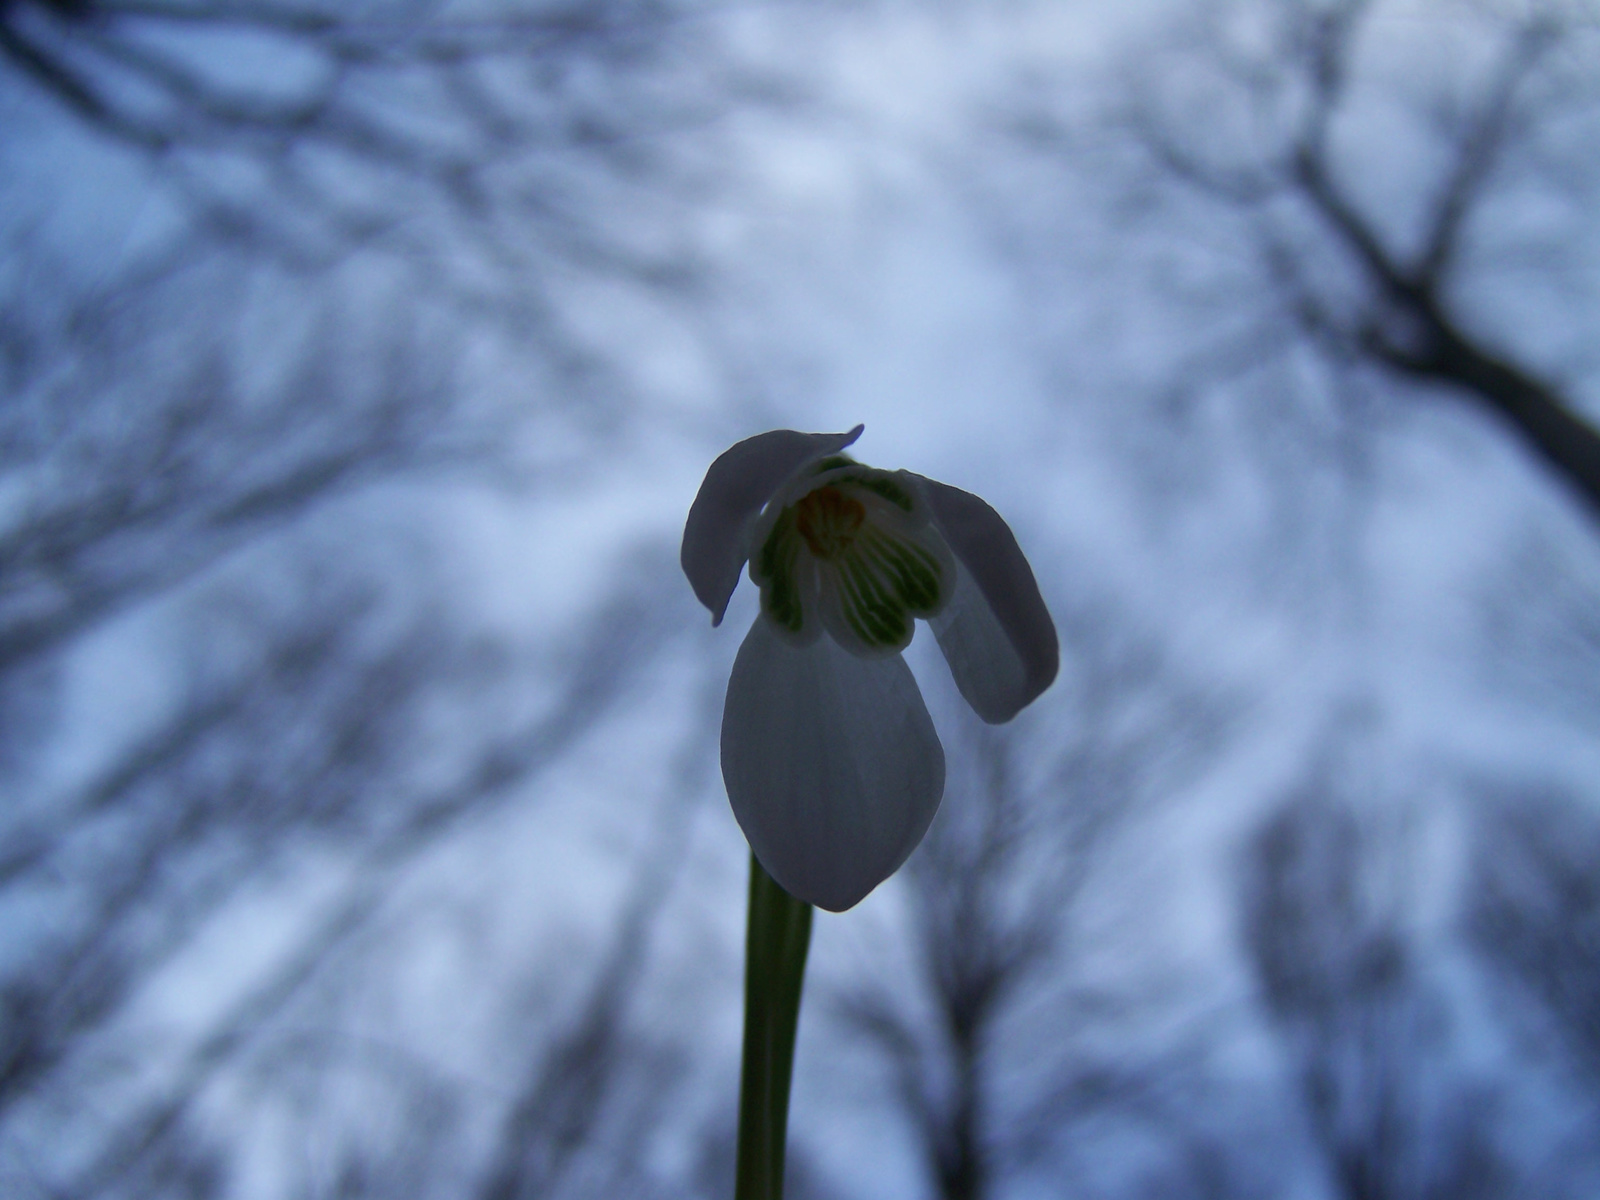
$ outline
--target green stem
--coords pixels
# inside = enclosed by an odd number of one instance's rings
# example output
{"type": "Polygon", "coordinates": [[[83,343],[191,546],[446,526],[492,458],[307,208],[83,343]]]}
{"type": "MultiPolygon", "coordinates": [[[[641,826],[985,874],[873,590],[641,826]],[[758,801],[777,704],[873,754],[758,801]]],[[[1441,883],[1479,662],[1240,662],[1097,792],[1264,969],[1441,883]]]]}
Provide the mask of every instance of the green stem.
{"type": "Polygon", "coordinates": [[[748,914],[745,1019],[735,1200],[782,1200],[787,1116],[795,1040],[813,907],[791,896],[767,874],[752,854],[748,914]]]}

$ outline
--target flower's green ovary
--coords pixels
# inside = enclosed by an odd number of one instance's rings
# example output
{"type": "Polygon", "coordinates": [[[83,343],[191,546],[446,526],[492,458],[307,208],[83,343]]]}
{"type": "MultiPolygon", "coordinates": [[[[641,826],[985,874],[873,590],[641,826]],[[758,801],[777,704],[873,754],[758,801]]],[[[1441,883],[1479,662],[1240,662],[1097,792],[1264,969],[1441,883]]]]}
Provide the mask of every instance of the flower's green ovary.
{"type": "Polygon", "coordinates": [[[843,466],[855,465],[854,460],[845,455],[834,455],[819,460],[811,469],[810,475],[818,475],[843,466]]]}
{"type": "Polygon", "coordinates": [[[909,513],[913,511],[914,503],[910,494],[886,475],[872,475],[850,479],[849,482],[868,490],[909,513]]]}
{"type": "MultiPolygon", "coordinates": [[[[914,500],[911,494],[886,474],[863,470],[863,474],[846,476],[835,481],[837,485],[856,486],[868,491],[893,504],[908,513],[914,512],[914,500]]],[[[810,468],[810,476],[817,476],[839,468],[858,465],[849,456],[840,454],[821,459],[810,468]]]]}

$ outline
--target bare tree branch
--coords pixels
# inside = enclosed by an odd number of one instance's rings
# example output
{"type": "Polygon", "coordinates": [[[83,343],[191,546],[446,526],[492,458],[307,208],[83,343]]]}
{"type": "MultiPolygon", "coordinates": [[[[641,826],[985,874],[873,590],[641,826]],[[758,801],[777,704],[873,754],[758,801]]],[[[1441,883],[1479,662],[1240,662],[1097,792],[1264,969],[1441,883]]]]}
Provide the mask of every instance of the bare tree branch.
{"type": "Polygon", "coordinates": [[[1533,449],[1574,486],[1595,517],[1600,517],[1600,433],[1574,413],[1572,405],[1556,387],[1484,347],[1451,318],[1440,289],[1453,261],[1460,231],[1492,170],[1512,116],[1515,89],[1559,34],[1551,24],[1538,19],[1517,33],[1469,131],[1453,149],[1453,164],[1432,215],[1422,254],[1414,265],[1401,264],[1384,245],[1376,225],[1341,194],[1330,163],[1326,131],[1341,97],[1357,5],[1341,11],[1338,21],[1318,26],[1312,49],[1316,97],[1305,134],[1293,155],[1293,179],[1300,191],[1377,281],[1378,299],[1359,329],[1360,344],[1372,357],[1415,378],[1453,385],[1479,397],[1511,422],[1533,449]]]}
{"type": "MultiPolygon", "coordinates": [[[[1428,197],[1417,249],[1410,254],[1384,214],[1369,211],[1352,198],[1351,178],[1331,144],[1334,124],[1353,102],[1350,91],[1372,6],[1365,0],[1343,0],[1313,10],[1280,9],[1290,31],[1276,51],[1286,79],[1277,84],[1284,112],[1299,112],[1298,127],[1280,152],[1270,148],[1256,155],[1265,165],[1216,165],[1196,150],[1211,133],[1144,106],[1131,127],[1155,165],[1172,178],[1238,211],[1258,214],[1254,225],[1268,271],[1288,290],[1289,303],[1312,338],[1348,363],[1370,362],[1422,383],[1443,385],[1475,398],[1506,421],[1524,443],[1573,489],[1593,517],[1600,518],[1600,436],[1559,384],[1460,323],[1451,294],[1466,283],[1460,277],[1462,240],[1521,144],[1536,135],[1543,113],[1528,86],[1557,49],[1581,32],[1550,11],[1527,15],[1505,35],[1494,67],[1476,89],[1469,116],[1448,134],[1446,164],[1438,178],[1418,184],[1428,197]],[[1322,264],[1324,251],[1302,226],[1284,224],[1284,205],[1309,213],[1332,239],[1333,259],[1354,264],[1366,281],[1365,294],[1352,300],[1294,260],[1322,264]]],[[[1251,71],[1213,50],[1226,83],[1241,94],[1255,94],[1264,86],[1251,71]]]]}
{"type": "Polygon", "coordinates": [[[631,597],[599,615],[567,688],[551,714],[488,747],[465,778],[410,807],[405,817],[366,849],[351,881],[284,961],[232,1008],[185,1055],[173,1081],[123,1123],[59,1194],[87,1199],[108,1194],[151,1163],[178,1132],[195,1099],[224,1067],[235,1061],[276,1015],[366,926],[379,909],[398,870],[445,832],[511,797],[606,711],[666,629],[661,605],[652,598],[631,597]]]}

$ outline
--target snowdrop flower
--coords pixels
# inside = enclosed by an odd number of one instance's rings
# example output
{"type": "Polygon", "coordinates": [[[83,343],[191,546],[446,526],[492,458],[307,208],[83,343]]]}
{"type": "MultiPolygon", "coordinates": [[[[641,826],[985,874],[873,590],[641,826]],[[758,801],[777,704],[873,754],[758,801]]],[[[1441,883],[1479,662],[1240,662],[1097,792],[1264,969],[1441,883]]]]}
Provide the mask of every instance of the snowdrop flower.
{"type": "Polygon", "coordinates": [[[741,646],[728,685],[721,737],[722,770],[731,805],[758,861],[789,894],[834,912],[851,908],[898,868],[920,842],[936,811],[944,790],[944,753],[914,678],[900,653],[913,637],[915,617],[928,620],[962,696],[989,723],[1006,722],[1052,683],[1058,666],[1058,638],[1029,566],[1008,526],[988,504],[967,492],[903,471],[873,470],[840,453],[863,432],[859,426],[843,435],[774,430],[737,443],[712,464],[687,517],[680,562],[697,595],[719,625],[746,562],[762,609],[741,646]]]}

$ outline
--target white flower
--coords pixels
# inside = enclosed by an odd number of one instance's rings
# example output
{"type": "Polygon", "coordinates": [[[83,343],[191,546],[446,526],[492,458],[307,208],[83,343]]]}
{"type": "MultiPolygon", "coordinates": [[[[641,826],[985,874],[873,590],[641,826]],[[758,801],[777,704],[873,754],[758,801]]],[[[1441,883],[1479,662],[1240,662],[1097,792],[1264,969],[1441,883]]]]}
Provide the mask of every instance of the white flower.
{"type": "Polygon", "coordinates": [[[722,770],[733,811],[762,867],[793,896],[834,912],[851,908],[901,865],[922,838],[943,796],[944,754],[913,676],[900,653],[912,639],[915,618],[928,619],[961,694],[985,722],[1006,722],[1054,681],[1058,662],[1058,638],[1029,566],[1006,523],[979,497],[905,471],[875,471],[841,454],[863,431],[859,426],[844,435],[774,430],[737,443],[711,464],[686,521],[680,562],[696,593],[719,625],[746,561],[761,594],[761,610],[737,656],[728,687],[721,737],[722,770]]]}

